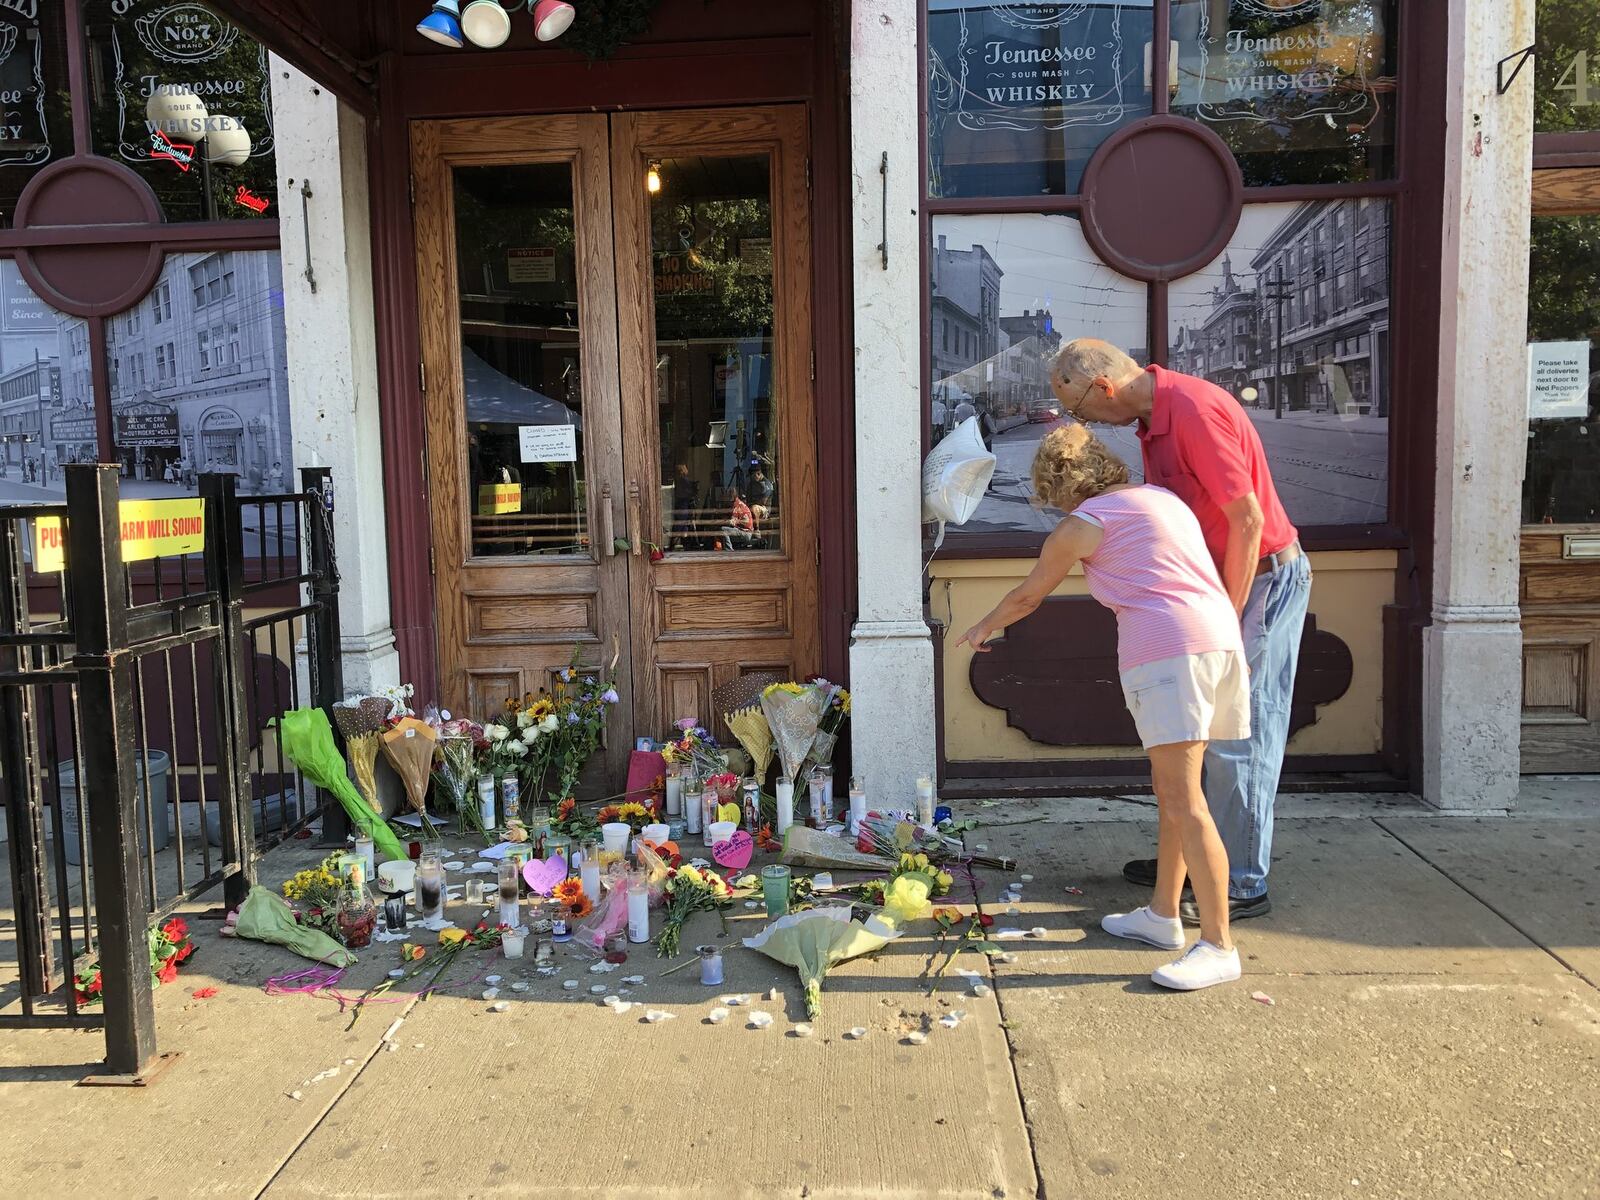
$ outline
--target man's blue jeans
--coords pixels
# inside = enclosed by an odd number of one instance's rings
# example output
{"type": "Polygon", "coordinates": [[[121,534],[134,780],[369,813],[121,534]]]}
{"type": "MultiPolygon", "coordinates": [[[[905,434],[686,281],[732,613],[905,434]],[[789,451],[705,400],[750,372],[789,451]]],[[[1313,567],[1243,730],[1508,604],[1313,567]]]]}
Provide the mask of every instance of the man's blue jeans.
{"type": "Polygon", "coordinates": [[[1250,739],[1209,743],[1204,760],[1204,791],[1229,860],[1229,897],[1243,900],[1265,894],[1271,857],[1274,801],[1289,731],[1291,699],[1312,579],[1309,561],[1303,553],[1297,559],[1255,578],[1242,619],[1243,643],[1250,670],[1250,739]]]}

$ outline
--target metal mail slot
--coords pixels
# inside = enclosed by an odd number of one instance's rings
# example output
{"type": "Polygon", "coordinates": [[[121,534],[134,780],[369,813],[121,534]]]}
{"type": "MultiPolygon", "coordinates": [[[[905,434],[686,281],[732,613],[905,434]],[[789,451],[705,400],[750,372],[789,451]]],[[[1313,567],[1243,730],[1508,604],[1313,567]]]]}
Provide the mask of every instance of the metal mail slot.
{"type": "Polygon", "coordinates": [[[1600,559],[1600,535],[1563,535],[1563,559],[1600,559]]]}

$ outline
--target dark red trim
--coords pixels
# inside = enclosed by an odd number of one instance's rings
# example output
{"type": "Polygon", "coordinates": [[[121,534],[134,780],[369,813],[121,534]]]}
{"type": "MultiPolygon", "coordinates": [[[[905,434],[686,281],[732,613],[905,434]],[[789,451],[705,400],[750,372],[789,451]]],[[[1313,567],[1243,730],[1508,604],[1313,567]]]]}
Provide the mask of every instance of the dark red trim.
{"type": "Polygon", "coordinates": [[[106,335],[104,316],[97,315],[86,318],[91,364],[91,382],[100,461],[104,463],[117,463],[106,335]]]}
{"type": "Polygon", "coordinates": [[[210,4],[239,26],[242,30],[340,97],[364,116],[374,119],[378,114],[376,80],[370,63],[361,63],[341,42],[341,35],[363,41],[353,28],[330,32],[319,23],[330,15],[339,17],[345,24],[362,23],[370,10],[366,5],[285,3],[281,0],[209,0],[210,4]]]}
{"type": "MultiPolygon", "coordinates": [[[[1022,763],[983,760],[950,762],[939,789],[942,799],[1017,798],[1041,798],[1149,793],[1149,764],[1145,758],[1098,760],[1041,760],[1022,763]]],[[[1408,790],[1408,782],[1389,773],[1379,755],[1319,756],[1286,756],[1280,792],[1285,794],[1371,792],[1400,792],[1408,790]]]]}
{"type": "Polygon", "coordinates": [[[1245,186],[1244,191],[1245,203],[1289,202],[1397,196],[1403,193],[1404,187],[1398,179],[1365,182],[1326,184],[1308,184],[1273,186],[1245,186]]]}
{"type": "Polygon", "coordinates": [[[91,154],[90,111],[85,24],[82,12],[81,0],[64,0],[64,17],[68,70],[69,97],[77,101],[70,103],[74,156],[91,154]]]}
{"type": "MultiPolygon", "coordinates": [[[[1387,549],[1404,550],[1411,546],[1412,538],[1404,529],[1388,524],[1305,527],[1300,532],[1301,545],[1309,553],[1387,549]]],[[[1043,545],[1046,534],[1019,532],[1010,533],[964,533],[957,543],[948,540],[937,556],[937,561],[981,560],[1036,556],[1043,545]]],[[[924,555],[932,554],[932,542],[924,542],[924,555]]]]}
{"type": "MultiPolygon", "coordinates": [[[[215,246],[233,249],[255,248],[244,243],[257,243],[275,250],[279,244],[279,222],[275,219],[230,222],[70,225],[46,225],[0,230],[0,250],[46,246],[122,244],[132,241],[149,241],[169,249],[203,249],[215,246]]],[[[88,160],[121,166],[111,160],[88,160]]]]}
{"type": "Polygon", "coordinates": [[[1533,167],[1535,171],[1547,169],[1578,169],[1600,166],[1600,151],[1583,151],[1579,152],[1541,153],[1536,152],[1533,158],[1533,167]]]}
{"type": "Polygon", "coordinates": [[[1533,152],[1536,164],[1542,158],[1549,156],[1581,156],[1593,160],[1600,159],[1600,131],[1574,131],[1568,132],[1535,133],[1533,141],[1533,152]]]}
{"type": "Polygon", "coordinates": [[[1150,81],[1152,114],[1160,116],[1170,114],[1171,94],[1169,89],[1170,63],[1170,6],[1157,0],[1153,7],[1151,70],[1150,81]]]}
{"type": "MultiPolygon", "coordinates": [[[[1006,197],[964,197],[930,198],[925,201],[925,209],[933,215],[1038,214],[1077,214],[1083,207],[1083,198],[1075,194],[1058,196],[1006,197]]],[[[924,136],[922,175],[926,180],[926,140],[924,136]]]]}
{"type": "MultiPolygon", "coordinates": [[[[419,388],[414,235],[409,199],[409,131],[404,118],[386,114],[372,129],[369,139],[369,184],[371,193],[375,314],[391,615],[402,677],[415,685],[420,696],[438,694],[433,585],[426,548],[432,545],[425,460],[426,449],[422,398],[419,388]]],[[[381,56],[377,68],[381,96],[398,98],[403,92],[400,56],[390,53],[381,56]]]]}

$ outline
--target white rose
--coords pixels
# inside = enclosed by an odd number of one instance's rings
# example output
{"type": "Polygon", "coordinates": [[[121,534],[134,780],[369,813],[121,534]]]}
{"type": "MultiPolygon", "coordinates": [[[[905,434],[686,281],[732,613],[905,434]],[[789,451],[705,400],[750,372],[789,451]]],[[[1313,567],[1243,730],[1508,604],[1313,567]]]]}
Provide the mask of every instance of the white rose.
{"type": "Polygon", "coordinates": [[[524,728],[522,735],[522,742],[530,746],[536,742],[541,735],[541,730],[536,727],[524,728]]]}
{"type": "Polygon", "coordinates": [[[543,733],[552,733],[556,731],[559,726],[559,721],[555,714],[552,713],[543,718],[539,727],[543,733]]]}
{"type": "Polygon", "coordinates": [[[526,729],[533,724],[533,718],[530,711],[525,710],[518,712],[516,719],[517,726],[522,729],[526,729]]]}
{"type": "Polygon", "coordinates": [[[514,756],[519,757],[525,757],[528,751],[528,747],[526,743],[518,741],[512,741],[507,744],[507,751],[514,756]]]}
{"type": "Polygon", "coordinates": [[[508,737],[509,732],[504,726],[497,724],[491,724],[485,727],[485,734],[488,739],[493,742],[498,742],[503,741],[508,737]]]}

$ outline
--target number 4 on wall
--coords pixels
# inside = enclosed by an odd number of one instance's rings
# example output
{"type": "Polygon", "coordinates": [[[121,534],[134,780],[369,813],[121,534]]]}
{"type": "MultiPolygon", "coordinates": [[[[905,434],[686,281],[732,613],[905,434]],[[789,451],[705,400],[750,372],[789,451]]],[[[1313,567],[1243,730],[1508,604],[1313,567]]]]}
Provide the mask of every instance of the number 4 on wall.
{"type": "Polygon", "coordinates": [[[1588,52],[1585,50],[1577,52],[1554,87],[1557,92],[1572,92],[1572,97],[1570,103],[1571,107],[1589,106],[1600,102],[1600,90],[1593,86],[1589,71],[1588,52]]]}

